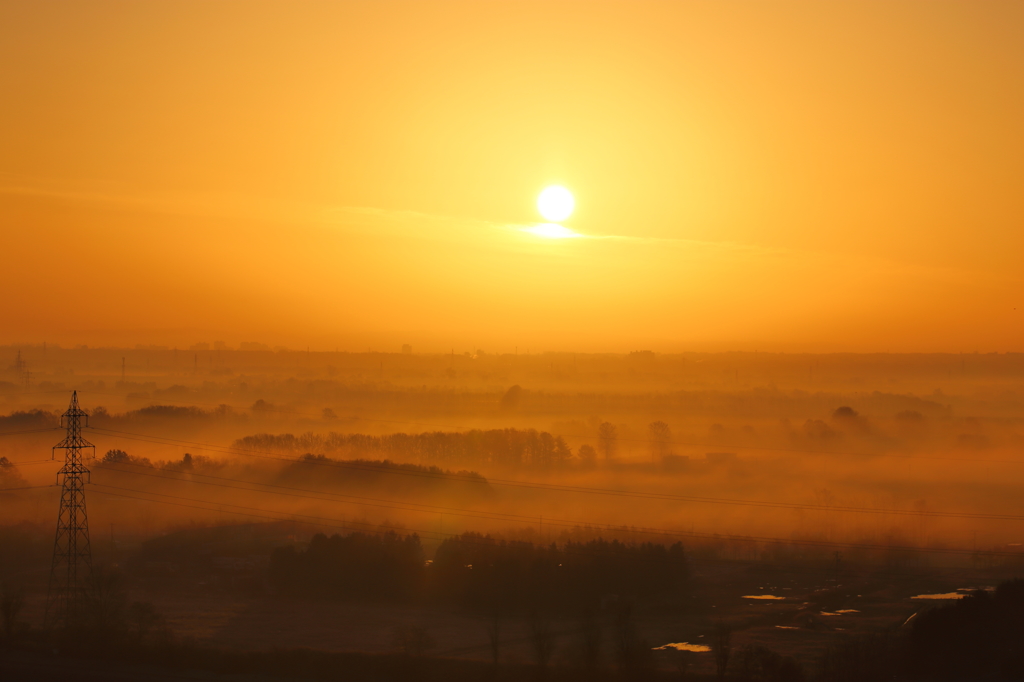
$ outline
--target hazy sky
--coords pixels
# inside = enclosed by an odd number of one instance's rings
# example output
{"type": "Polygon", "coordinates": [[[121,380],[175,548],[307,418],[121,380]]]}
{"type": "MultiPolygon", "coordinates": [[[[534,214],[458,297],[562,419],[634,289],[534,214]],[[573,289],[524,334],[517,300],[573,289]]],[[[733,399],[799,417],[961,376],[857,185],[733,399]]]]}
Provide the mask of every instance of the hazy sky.
{"type": "Polygon", "coordinates": [[[0,9],[0,213],[3,240],[0,342],[125,343],[263,342],[297,347],[395,350],[406,341],[420,350],[632,350],[1024,350],[1024,3],[1016,2],[425,2],[2,2],[0,9]],[[552,241],[522,230],[540,222],[534,198],[548,184],[563,184],[575,194],[578,211],[564,224],[584,237],[552,241]]]}

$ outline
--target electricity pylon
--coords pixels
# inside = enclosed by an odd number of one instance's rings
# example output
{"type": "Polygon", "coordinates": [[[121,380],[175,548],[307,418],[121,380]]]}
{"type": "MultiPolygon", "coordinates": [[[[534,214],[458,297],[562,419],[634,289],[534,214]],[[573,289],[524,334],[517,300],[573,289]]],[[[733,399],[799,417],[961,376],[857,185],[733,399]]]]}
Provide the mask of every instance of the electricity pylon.
{"type": "Polygon", "coordinates": [[[59,480],[63,475],[61,499],[56,532],[45,619],[48,626],[53,627],[72,624],[77,620],[92,570],[90,545],[84,488],[84,484],[90,473],[83,463],[83,450],[95,447],[82,437],[82,420],[88,427],[88,415],[78,407],[77,392],[74,392],[68,409],[62,416],[60,425],[66,429],[66,438],[52,448],[65,450],[65,464],[57,475],[59,480]]]}

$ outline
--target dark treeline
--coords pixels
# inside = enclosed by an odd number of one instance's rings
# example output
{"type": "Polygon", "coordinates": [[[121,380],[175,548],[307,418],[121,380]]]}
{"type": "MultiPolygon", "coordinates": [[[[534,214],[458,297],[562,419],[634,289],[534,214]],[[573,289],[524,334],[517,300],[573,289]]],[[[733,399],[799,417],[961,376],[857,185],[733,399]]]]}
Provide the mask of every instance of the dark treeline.
{"type": "MultiPolygon", "coordinates": [[[[420,654],[396,653],[327,652],[304,648],[287,649],[280,647],[267,651],[221,649],[198,643],[194,638],[176,636],[152,603],[130,600],[124,574],[98,565],[85,582],[76,614],[62,625],[54,628],[35,628],[23,618],[24,593],[0,582],[0,680],[81,680],[218,679],[290,679],[365,681],[414,679],[422,682],[490,679],[494,672],[491,663],[451,658],[429,658],[420,654]]],[[[502,668],[502,680],[536,680],[536,667],[525,663],[505,663],[502,668]]],[[[583,679],[570,668],[557,677],[568,681],[583,679]]]]}
{"type": "Polygon", "coordinates": [[[1000,679],[1024,681],[1024,580],[1018,579],[1000,584],[993,594],[979,590],[956,602],[921,614],[913,623],[905,654],[908,677],[920,680],[1000,679]]]}
{"type": "Polygon", "coordinates": [[[196,470],[201,471],[224,469],[224,462],[200,455],[184,454],[181,460],[173,460],[152,462],[149,458],[133,456],[120,449],[107,450],[101,461],[101,465],[133,465],[157,468],[169,471],[177,471],[184,472],[196,470]]]}
{"type": "Polygon", "coordinates": [[[378,456],[439,462],[453,465],[480,464],[514,467],[526,465],[541,467],[562,467],[574,457],[563,437],[532,429],[507,428],[461,432],[434,432],[415,434],[400,433],[380,436],[331,432],[325,435],[309,433],[298,436],[290,434],[258,434],[235,440],[234,447],[242,449],[290,452],[342,453],[348,454],[373,453],[378,456]]]}
{"type": "Polygon", "coordinates": [[[397,600],[421,599],[446,602],[484,612],[509,612],[525,608],[554,608],[573,609],[596,605],[605,597],[640,598],[658,596],[668,599],[684,597],[689,585],[689,565],[682,545],[634,544],[602,540],[545,546],[524,542],[507,542],[471,532],[442,541],[432,562],[426,562],[417,535],[401,536],[394,532],[381,535],[354,533],[346,536],[317,534],[307,548],[300,550],[291,545],[273,551],[269,572],[274,586],[283,593],[319,596],[397,600]]]}
{"type": "Polygon", "coordinates": [[[15,411],[8,415],[0,415],[0,432],[13,431],[19,429],[44,428],[55,426],[59,421],[59,413],[55,412],[50,412],[36,409],[27,411],[15,411]]]}
{"type": "Polygon", "coordinates": [[[850,638],[827,651],[821,662],[818,678],[822,682],[866,682],[884,679],[952,682],[966,680],[1021,681],[1024,677],[1024,579],[1016,579],[1000,584],[994,593],[978,590],[952,603],[921,612],[903,629],[850,638]]]}
{"type": "Polygon", "coordinates": [[[424,580],[424,553],[417,535],[401,536],[394,532],[378,535],[355,533],[344,536],[336,534],[330,537],[321,533],[314,536],[306,549],[298,550],[293,546],[278,548],[273,552],[270,567],[270,578],[275,587],[285,593],[313,594],[332,597],[401,600],[412,598],[419,593],[424,580]]]}
{"type": "MultiPolygon", "coordinates": [[[[455,472],[437,467],[393,462],[389,460],[333,460],[321,455],[307,454],[297,461],[286,466],[278,474],[279,480],[289,480],[312,474],[321,481],[342,475],[347,483],[366,482],[370,479],[392,471],[438,479],[450,479],[479,486],[478,492],[490,493],[486,478],[475,472],[463,470],[455,472]]],[[[120,449],[114,449],[106,452],[101,461],[103,466],[131,465],[185,473],[195,471],[216,471],[226,468],[226,463],[222,460],[185,453],[180,460],[162,460],[152,461],[147,457],[134,456],[120,449]]],[[[6,458],[0,458],[0,477],[5,466],[13,466],[6,462],[6,458]]]]}
{"type": "MultiPolygon", "coordinates": [[[[415,474],[426,474],[432,477],[445,477],[462,479],[479,484],[487,484],[486,478],[476,472],[465,470],[455,472],[431,465],[427,466],[405,463],[400,463],[387,460],[365,460],[361,459],[344,461],[331,459],[324,456],[307,453],[296,463],[290,466],[281,476],[287,476],[298,470],[308,470],[310,466],[330,466],[380,473],[391,470],[415,474]]],[[[354,474],[348,470],[345,475],[351,478],[354,474]]]]}
{"type": "Polygon", "coordinates": [[[467,606],[505,610],[518,604],[536,607],[546,605],[587,606],[604,597],[647,597],[657,595],[681,595],[688,586],[689,564],[681,542],[668,546],[650,543],[629,544],[599,539],[581,543],[569,542],[559,547],[553,544],[546,547],[524,542],[504,542],[474,532],[445,540],[439,547],[431,567],[439,594],[467,606]]]}
{"type": "Polygon", "coordinates": [[[10,488],[15,488],[27,485],[27,484],[16,465],[9,461],[7,457],[0,456],[0,490],[10,488]]]}

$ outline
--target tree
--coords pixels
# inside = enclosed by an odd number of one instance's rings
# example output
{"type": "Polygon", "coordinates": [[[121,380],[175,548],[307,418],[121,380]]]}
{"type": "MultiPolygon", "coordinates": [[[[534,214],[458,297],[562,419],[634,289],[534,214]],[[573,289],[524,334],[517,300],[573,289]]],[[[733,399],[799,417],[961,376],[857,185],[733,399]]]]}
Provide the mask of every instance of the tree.
{"type": "Polygon", "coordinates": [[[924,611],[912,621],[902,652],[904,670],[909,680],[943,681],[995,679],[1024,680],[1024,652],[1020,645],[1024,635],[1024,579],[1015,579],[1000,584],[994,593],[978,590],[950,603],[924,611]]]}
{"type": "Polygon", "coordinates": [[[124,451],[119,449],[112,449],[107,451],[103,458],[103,463],[116,463],[131,462],[132,459],[130,455],[124,451]]]}
{"type": "Polygon", "coordinates": [[[716,667],[716,675],[719,680],[724,680],[726,675],[731,654],[731,636],[732,632],[731,627],[723,623],[718,625],[715,631],[713,649],[716,667]]]}
{"type": "MultiPolygon", "coordinates": [[[[859,682],[863,680],[879,680],[892,679],[894,671],[900,670],[899,654],[903,649],[896,630],[889,630],[884,632],[864,634],[839,640],[827,648],[820,659],[816,679],[820,682],[859,682]]],[[[912,676],[914,671],[908,670],[912,676]]]]}
{"type": "Polygon", "coordinates": [[[508,389],[502,397],[500,403],[501,409],[505,411],[513,411],[518,408],[522,397],[523,389],[518,385],[514,385],[508,389]]]}
{"type": "Polygon", "coordinates": [[[602,631],[600,621],[592,608],[587,607],[583,613],[580,626],[583,664],[590,680],[594,677],[600,663],[602,643],[602,631]]]}
{"type": "Polygon", "coordinates": [[[595,449],[590,444],[584,444],[579,447],[578,454],[581,465],[587,468],[593,468],[596,464],[597,454],[595,449]]]}
{"type": "Polygon", "coordinates": [[[605,460],[609,461],[615,453],[617,448],[617,430],[615,426],[609,422],[602,421],[598,429],[598,433],[600,446],[604,454],[605,460]]]}
{"type": "Polygon", "coordinates": [[[496,613],[489,622],[487,628],[487,632],[493,664],[496,668],[499,664],[500,652],[500,645],[501,619],[500,615],[496,613]]]}
{"type": "Polygon", "coordinates": [[[627,604],[620,608],[614,618],[614,633],[617,657],[621,674],[626,680],[646,679],[653,666],[653,657],[651,648],[647,642],[639,637],[632,614],[632,608],[627,604]]]}
{"type": "Polygon", "coordinates": [[[685,682],[689,668],[693,660],[694,652],[687,650],[671,648],[669,651],[672,661],[679,673],[679,678],[681,682],[685,682]]]}
{"type": "Polygon", "coordinates": [[[554,648],[554,636],[551,631],[550,620],[536,611],[531,611],[529,619],[530,638],[538,666],[544,671],[550,661],[554,648]]]}
{"type": "Polygon", "coordinates": [[[7,457],[0,457],[0,488],[12,488],[26,486],[27,484],[26,480],[22,477],[15,464],[9,461],[7,457]]]}
{"type": "Polygon", "coordinates": [[[394,632],[394,643],[402,650],[405,655],[419,657],[427,650],[434,646],[434,640],[424,627],[418,626],[398,626],[394,632]]]}
{"type": "Polygon", "coordinates": [[[669,453],[671,445],[671,431],[668,425],[662,421],[655,421],[648,425],[649,443],[653,460],[657,461],[665,458],[669,453]]]}
{"type": "Polygon", "coordinates": [[[762,646],[748,645],[739,652],[736,678],[741,682],[804,682],[805,677],[802,668],[796,660],[790,657],[786,657],[762,646]]]}
{"type": "Polygon", "coordinates": [[[842,406],[833,410],[832,418],[837,420],[848,419],[856,419],[859,415],[857,411],[848,406],[842,406]]]}
{"type": "Polygon", "coordinates": [[[156,610],[154,606],[151,602],[133,602],[128,608],[128,622],[135,638],[140,641],[144,640],[151,631],[159,626],[163,623],[163,619],[156,610]]]}
{"type": "Polygon", "coordinates": [[[127,591],[123,575],[116,571],[103,566],[96,566],[87,582],[85,596],[85,606],[81,624],[89,630],[93,636],[105,637],[122,632],[127,624],[126,617],[127,591]]]}
{"type": "Polygon", "coordinates": [[[565,465],[571,457],[571,451],[569,447],[562,436],[558,436],[554,439],[553,462],[556,466],[560,467],[565,465]]]}
{"type": "Polygon", "coordinates": [[[0,616],[3,620],[3,627],[6,638],[10,639],[13,635],[17,625],[17,619],[24,605],[24,590],[13,590],[9,585],[5,583],[0,594],[0,616]]]}

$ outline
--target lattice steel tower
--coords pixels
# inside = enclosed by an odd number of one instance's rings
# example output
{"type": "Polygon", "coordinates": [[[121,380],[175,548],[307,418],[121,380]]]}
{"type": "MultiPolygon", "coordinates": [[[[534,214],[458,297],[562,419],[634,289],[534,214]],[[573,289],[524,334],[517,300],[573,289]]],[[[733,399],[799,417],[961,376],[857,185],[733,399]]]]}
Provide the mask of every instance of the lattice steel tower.
{"type": "Polygon", "coordinates": [[[66,438],[52,449],[65,449],[65,464],[57,475],[59,480],[63,475],[61,499],[56,532],[45,619],[48,626],[68,625],[76,620],[92,570],[90,545],[84,488],[84,484],[90,473],[83,463],[83,450],[95,447],[82,437],[82,421],[88,427],[88,416],[78,405],[77,392],[73,392],[68,410],[62,415],[61,426],[66,428],[66,438]]]}

